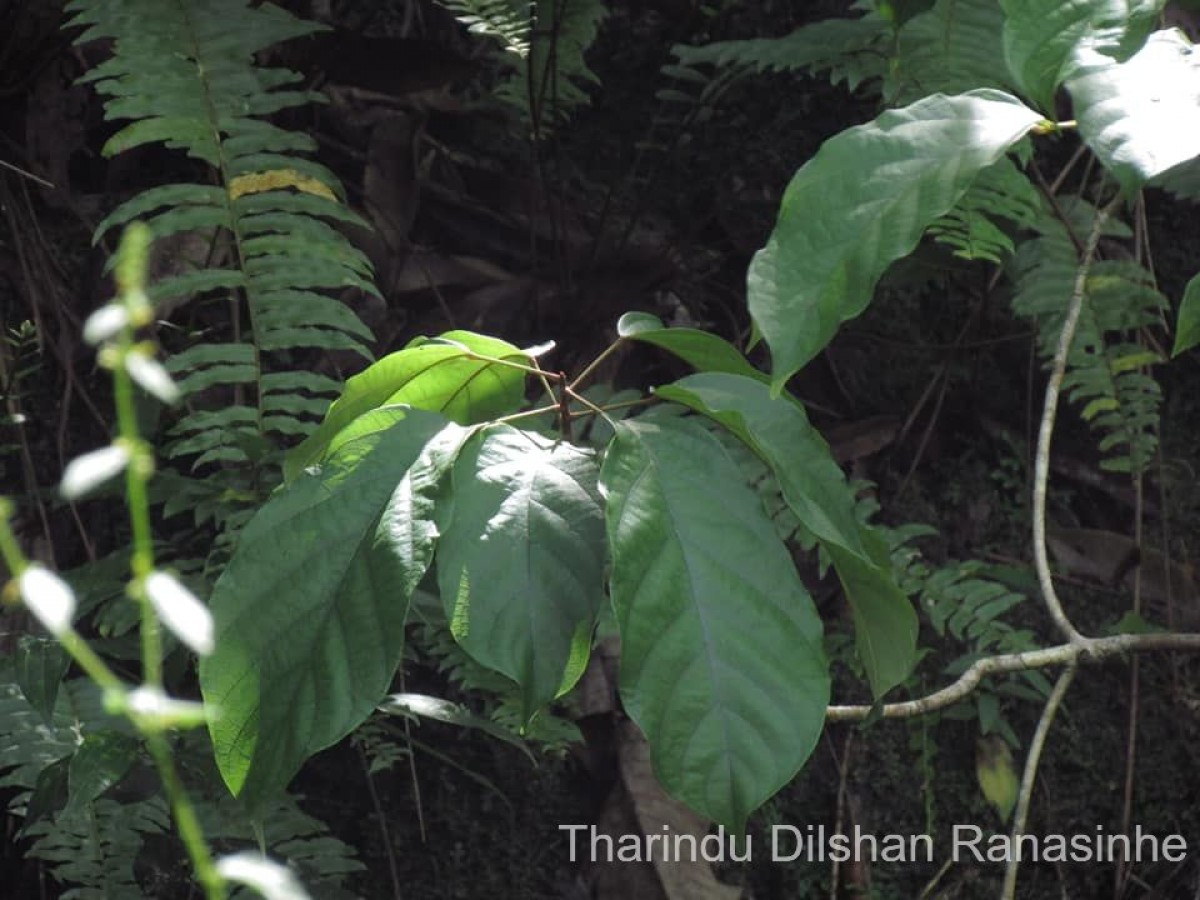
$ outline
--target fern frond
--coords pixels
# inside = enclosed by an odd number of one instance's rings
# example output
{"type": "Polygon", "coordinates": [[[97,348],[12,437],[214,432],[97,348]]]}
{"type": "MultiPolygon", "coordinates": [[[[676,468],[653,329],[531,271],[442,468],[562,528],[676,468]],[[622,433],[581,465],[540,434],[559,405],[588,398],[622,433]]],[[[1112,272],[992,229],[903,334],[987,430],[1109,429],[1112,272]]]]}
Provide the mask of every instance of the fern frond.
{"type": "Polygon", "coordinates": [[[451,12],[471,33],[498,40],[505,51],[523,61],[530,53],[530,24],[528,10],[522,10],[520,5],[503,0],[441,0],[443,6],[451,12]]]}
{"type": "Polygon", "coordinates": [[[697,47],[676,44],[672,52],[684,66],[694,66],[708,64],[721,68],[735,68],[758,72],[796,71],[816,75],[827,73],[832,84],[845,82],[849,90],[856,90],[861,84],[881,80],[887,70],[887,51],[892,38],[892,25],[875,11],[854,19],[828,19],[803,26],[782,37],[715,42],[697,47]]]}
{"type": "Polygon", "coordinates": [[[271,489],[277,477],[263,466],[276,461],[289,440],[310,432],[338,385],[332,379],[288,379],[313,351],[350,351],[370,360],[371,330],[345,305],[327,294],[351,288],[377,295],[370,263],[334,226],[339,223],[365,224],[343,204],[344,191],[332,172],[308,156],[316,149],[313,139],[265,120],[279,111],[322,99],[301,87],[299,74],[255,65],[255,55],[273,44],[322,29],[268,3],[252,5],[243,0],[71,0],[72,24],[85,28],[79,40],[113,38],[113,56],[85,76],[105,99],[108,119],[129,121],[104,147],[107,155],[144,144],[162,144],[210,165],[216,185],[179,183],[154,187],[123,203],[103,220],[95,235],[143,218],[157,238],[198,231],[212,249],[213,266],[175,272],[146,291],[155,302],[215,296],[231,311],[227,322],[208,329],[207,344],[185,349],[169,366],[181,388],[187,410],[168,432],[165,456],[175,460],[192,457],[191,470],[202,472],[211,483],[177,491],[205,508],[197,516],[226,524],[242,521],[236,507],[271,489]],[[302,394],[282,396],[303,382],[302,394]]]}
{"type": "Polygon", "coordinates": [[[1004,15],[1001,5],[994,0],[937,0],[932,8],[909,19],[899,30],[893,62],[884,84],[883,92],[885,103],[900,106],[934,93],[956,94],[982,87],[996,87],[1010,91],[1002,42],[1004,15]]]}
{"type": "MultiPolygon", "coordinates": [[[[284,796],[262,816],[262,840],[272,857],[284,860],[296,869],[300,879],[315,897],[352,897],[343,887],[347,875],[366,870],[352,847],[334,836],[326,824],[302,811],[298,804],[302,796],[284,796]]],[[[230,851],[258,846],[259,836],[241,808],[225,791],[216,798],[199,802],[197,813],[207,839],[230,851]]]]}
{"type": "Polygon", "coordinates": [[[1010,157],[1004,157],[995,164],[983,170],[953,210],[933,224],[927,231],[935,240],[952,248],[956,257],[972,260],[982,259],[1001,264],[1015,251],[1013,239],[997,219],[1023,229],[1032,228],[1043,213],[1044,204],[1038,191],[1010,157]]]}
{"type": "Polygon", "coordinates": [[[168,835],[171,825],[165,798],[156,796],[137,803],[120,803],[110,798],[101,797],[79,812],[61,813],[52,821],[42,820],[27,828],[26,835],[35,839],[28,855],[45,861],[55,880],[72,887],[60,895],[75,900],[105,900],[114,897],[139,898],[148,896],[136,880],[135,865],[148,835],[168,835]]]}
{"type": "MultiPolygon", "coordinates": [[[[1093,263],[1085,285],[1084,301],[1076,335],[1068,357],[1064,391],[1101,438],[1102,467],[1115,471],[1143,471],[1156,451],[1161,391],[1156,381],[1143,370],[1161,360],[1129,337],[1142,328],[1159,324],[1168,302],[1154,286],[1150,272],[1132,262],[1102,260],[1093,263]]],[[[1052,359],[1075,283],[1078,261],[1075,247],[1065,226],[1055,220],[1043,220],[1041,236],[1022,245],[1015,258],[1013,310],[1036,321],[1040,351],[1048,359],[1052,359]]],[[[1077,200],[1077,209],[1087,209],[1077,200]]]]}
{"type": "Polygon", "coordinates": [[[419,637],[416,644],[454,684],[464,691],[476,692],[484,698],[487,717],[529,741],[540,745],[547,750],[561,749],[580,739],[579,729],[572,721],[554,714],[553,710],[544,710],[531,721],[526,721],[519,689],[516,684],[499,673],[482,666],[465,653],[452,636],[445,619],[436,617],[418,626],[419,637]]]}
{"type": "Polygon", "coordinates": [[[607,10],[602,0],[439,0],[472,32],[498,39],[505,51],[501,60],[509,73],[495,90],[495,97],[517,111],[523,122],[533,127],[536,137],[542,137],[591,99],[582,85],[597,80],[586,64],[584,54],[595,38],[607,10]]]}

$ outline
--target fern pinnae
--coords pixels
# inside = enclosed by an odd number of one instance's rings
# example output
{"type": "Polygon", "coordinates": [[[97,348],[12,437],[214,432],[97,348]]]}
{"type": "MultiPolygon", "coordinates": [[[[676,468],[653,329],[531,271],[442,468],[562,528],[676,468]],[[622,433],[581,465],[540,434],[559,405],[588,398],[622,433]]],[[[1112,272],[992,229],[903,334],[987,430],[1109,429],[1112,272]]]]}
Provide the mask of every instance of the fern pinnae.
{"type": "Polygon", "coordinates": [[[107,118],[131,120],[105,146],[106,155],[147,144],[163,144],[209,166],[216,184],[178,183],[154,187],[126,201],[103,220],[95,238],[136,219],[145,220],[157,238],[201,231],[215,251],[216,266],[176,272],[147,290],[153,301],[185,301],[198,296],[240,297],[221,335],[181,352],[168,366],[181,386],[187,410],[170,429],[164,455],[210,473],[188,497],[210,496],[206,510],[221,527],[242,520],[230,498],[252,498],[275,483],[262,469],[287,442],[312,430],[339,383],[296,370],[294,351],[349,351],[371,360],[372,331],[345,305],[327,294],[351,288],[378,295],[369,261],[334,227],[340,223],[364,224],[343,202],[344,192],[333,173],[309,157],[316,145],[309,135],[286,130],[265,117],[321,98],[300,86],[300,74],[255,65],[254,55],[276,43],[322,29],[267,3],[251,7],[245,0],[71,0],[72,25],[84,27],[80,41],[114,37],[114,55],[85,76],[105,98],[107,118]]]}
{"type": "MultiPolygon", "coordinates": [[[[1091,265],[1076,337],[1068,357],[1064,391],[1081,410],[1082,416],[1101,437],[1102,467],[1113,471],[1140,472],[1152,461],[1156,450],[1161,391],[1156,381],[1145,373],[1145,368],[1161,359],[1129,337],[1142,329],[1158,325],[1167,306],[1150,273],[1132,260],[1098,260],[1091,265]]],[[[1040,236],[1025,242],[1015,255],[1013,310],[1036,321],[1041,355],[1050,358],[1063,321],[1078,266],[1077,251],[1065,224],[1046,218],[1039,226],[1040,236]]],[[[1086,217],[1090,208],[1080,200],[1071,207],[1086,217]]]]}
{"type": "Polygon", "coordinates": [[[845,83],[850,91],[856,90],[861,84],[879,82],[887,72],[887,65],[884,47],[893,39],[893,27],[881,14],[872,11],[858,18],[828,19],[802,26],[781,37],[720,41],[700,46],[675,45],[672,52],[684,67],[711,65],[719,70],[752,71],[762,73],[795,71],[815,75],[826,75],[832,84],[845,83]]]}
{"type": "Polygon", "coordinates": [[[470,32],[498,40],[505,51],[500,61],[511,72],[494,91],[496,98],[517,111],[523,123],[532,127],[536,137],[543,137],[577,108],[586,104],[590,97],[578,84],[597,80],[585,63],[584,53],[594,40],[607,10],[602,0],[439,0],[470,32]]]}

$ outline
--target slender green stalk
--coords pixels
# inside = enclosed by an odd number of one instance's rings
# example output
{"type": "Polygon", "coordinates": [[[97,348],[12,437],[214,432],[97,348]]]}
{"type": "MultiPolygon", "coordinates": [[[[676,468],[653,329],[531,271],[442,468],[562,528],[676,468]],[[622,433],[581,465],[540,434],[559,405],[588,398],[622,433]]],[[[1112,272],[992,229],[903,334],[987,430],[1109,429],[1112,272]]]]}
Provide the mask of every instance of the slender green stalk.
{"type": "Polygon", "coordinates": [[[577,391],[579,387],[605,360],[619,349],[624,344],[625,338],[620,338],[611,344],[604,350],[589,364],[585,368],[569,385],[570,391],[577,391]]]}
{"type": "MultiPolygon", "coordinates": [[[[152,456],[139,435],[132,379],[126,364],[130,355],[136,352],[134,329],[138,321],[132,296],[141,294],[145,276],[144,259],[122,258],[138,256],[138,240],[149,242],[148,234],[130,235],[128,231],[118,255],[118,282],[121,294],[116,300],[129,311],[129,319],[116,337],[113,372],[115,405],[119,438],[130,448],[130,460],[125,470],[126,501],[131,527],[132,543],[130,596],[140,605],[143,672],[143,684],[154,690],[162,690],[162,642],[159,621],[145,586],[145,580],[154,571],[155,563],[147,483],[152,471],[152,456]]],[[[127,714],[141,732],[157,769],[174,816],[180,836],[208,900],[224,900],[226,894],[224,880],[218,873],[189,797],[179,778],[169,746],[160,726],[150,727],[147,721],[128,709],[127,714]]]]}

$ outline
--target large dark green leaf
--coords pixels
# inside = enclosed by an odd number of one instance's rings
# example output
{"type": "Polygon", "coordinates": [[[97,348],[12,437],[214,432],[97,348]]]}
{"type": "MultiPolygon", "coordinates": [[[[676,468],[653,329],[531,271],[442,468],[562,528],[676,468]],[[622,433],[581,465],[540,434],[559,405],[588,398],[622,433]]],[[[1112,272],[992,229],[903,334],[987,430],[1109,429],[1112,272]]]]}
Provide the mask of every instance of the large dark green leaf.
{"type": "Polygon", "coordinates": [[[1053,113],[1055,91],[1073,71],[1073,56],[1077,47],[1086,39],[1101,39],[1110,54],[1125,56],[1141,44],[1154,24],[1162,7],[1162,0],[1000,0],[1005,16],[1003,31],[1005,60],[1009,71],[1019,87],[1047,113],[1053,113]]]}
{"type": "Polygon", "coordinates": [[[612,555],[611,592],[622,640],[620,690],[626,709],[648,737],[657,776],[669,792],[699,812],[741,834],[748,814],[792,778],[809,756],[822,728],[830,689],[820,619],[758,497],[742,483],[739,470],[716,440],[693,422],[668,419],[619,423],[602,468],[601,482],[607,499],[607,529],[612,555]]]}
{"type": "Polygon", "coordinates": [[[318,429],[288,454],[284,467],[285,479],[290,481],[307,466],[321,459],[333,438],[356,418],[380,406],[399,404],[441,413],[459,425],[480,422],[517,409],[523,397],[525,374],[516,368],[491,361],[500,359],[527,364],[527,359],[517,347],[501,340],[464,331],[451,331],[435,339],[417,338],[402,350],[390,354],[348,380],[341,396],[332,404],[318,429]]]}
{"type": "Polygon", "coordinates": [[[906,679],[915,661],[918,624],[914,610],[892,574],[887,546],[872,529],[858,525],[852,493],[823,438],[810,424],[801,406],[785,398],[773,399],[765,385],[736,375],[708,373],[690,376],[656,391],[659,396],[688,406],[715,420],[741,439],[768,464],[790,509],[830,554],[853,611],[857,648],[876,698],[906,679]]]}
{"type": "Polygon", "coordinates": [[[503,425],[486,428],[465,445],[452,470],[453,512],[438,549],[438,581],[453,636],[475,660],[515,680],[522,688],[526,718],[553,699],[580,674],[587,657],[595,621],[604,600],[604,522],[596,484],[598,466],[593,452],[503,425]]]}
{"type": "MultiPolygon", "coordinates": [[[[205,700],[215,711],[210,726],[218,766],[229,789],[256,805],[283,788],[308,756],[345,736],[369,714],[385,693],[400,657],[410,589],[423,576],[434,532],[425,528],[414,541],[395,527],[413,529],[421,523],[396,523],[384,513],[393,502],[428,511],[410,498],[415,487],[405,474],[428,458],[424,449],[444,432],[443,417],[413,409],[386,430],[372,432],[340,446],[319,468],[301,474],[292,485],[277,492],[245,527],[232,560],[214,587],[211,602],[217,633],[217,650],[200,662],[200,681],[205,700]]],[[[430,479],[422,479],[419,489],[428,490],[430,479]]]]}
{"type": "Polygon", "coordinates": [[[749,305],[756,325],[772,350],[774,390],[778,393],[789,378],[825,346],[843,322],[860,314],[871,300],[875,285],[888,265],[912,251],[929,225],[953,207],[981,169],[993,163],[1041,117],[1002,91],[981,90],[957,96],[931,96],[902,109],[887,111],[874,121],[845,131],[826,142],[816,156],[799,170],[786,191],[775,229],[766,247],[756,254],[748,276],[749,305]]]}
{"type": "Polygon", "coordinates": [[[1086,45],[1078,49],[1074,58],[1076,71],[1066,85],[1073,99],[1076,118],[1085,141],[1128,192],[1138,189],[1147,181],[1200,155],[1200,118],[1196,117],[1200,100],[1200,54],[1180,32],[1173,30],[1153,33],[1139,52],[1123,63],[1103,53],[1103,45],[1086,45]]]}

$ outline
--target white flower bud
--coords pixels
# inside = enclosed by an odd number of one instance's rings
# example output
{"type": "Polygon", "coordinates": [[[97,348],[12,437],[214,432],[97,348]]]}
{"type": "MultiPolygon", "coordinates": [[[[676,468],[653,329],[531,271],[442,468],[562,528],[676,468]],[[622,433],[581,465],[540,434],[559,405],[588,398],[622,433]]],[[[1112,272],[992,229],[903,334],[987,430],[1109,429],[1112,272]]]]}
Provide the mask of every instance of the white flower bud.
{"type": "Polygon", "coordinates": [[[208,608],[190,591],[176,579],[167,573],[157,571],[150,574],[145,581],[145,590],[157,614],[167,628],[198,655],[207,655],[212,652],[214,645],[212,616],[208,608]]]}
{"type": "Polygon", "coordinates": [[[94,311],[85,322],[83,329],[83,336],[85,341],[94,346],[109,340],[117,335],[129,322],[128,310],[122,305],[110,303],[94,311]]]}
{"type": "Polygon", "coordinates": [[[20,590],[27,608],[52,635],[58,639],[70,631],[76,604],[75,596],[69,585],[55,574],[38,564],[30,564],[20,576],[20,590]]]}
{"type": "Polygon", "coordinates": [[[246,885],[256,890],[268,900],[309,900],[309,896],[290,869],[254,852],[241,852],[218,859],[216,867],[218,872],[225,879],[246,885]]]}
{"type": "Polygon", "coordinates": [[[129,463],[130,455],[127,449],[118,443],[75,458],[66,466],[60,487],[60,493],[66,500],[74,500],[85,494],[109,479],[121,473],[129,463]]]}
{"type": "Polygon", "coordinates": [[[136,383],[153,396],[167,404],[173,404],[179,400],[179,389],[165,368],[156,360],[141,352],[135,350],[126,355],[125,364],[126,371],[136,383]]]}

